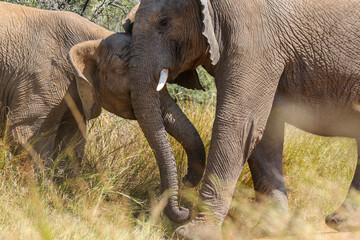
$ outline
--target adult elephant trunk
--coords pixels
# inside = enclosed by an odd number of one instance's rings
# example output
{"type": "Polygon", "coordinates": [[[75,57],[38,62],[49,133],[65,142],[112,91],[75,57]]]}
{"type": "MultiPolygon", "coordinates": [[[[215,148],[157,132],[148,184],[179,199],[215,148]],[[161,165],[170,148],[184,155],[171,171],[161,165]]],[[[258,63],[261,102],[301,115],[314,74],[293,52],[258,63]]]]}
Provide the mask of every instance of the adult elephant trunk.
{"type": "Polygon", "coordinates": [[[161,181],[161,193],[168,191],[169,196],[167,205],[165,208],[165,213],[172,222],[180,223],[187,221],[190,218],[189,209],[179,207],[178,196],[178,191],[177,170],[175,160],[165,127],[160,107],[160,102],[159,93],[155,91],[156,83],[151,79],[151,75],[141,69],[147,65],[137,65],[140,61],[133,57],[130,62],[130,71],[131,83],[138,82],[135,84],[131,84],[131,93],[132,103],[137,120],[149,144],[153,151],[159,168],[161,181]],[[150,79],[144,79],[144,76],[149,76],[150,79]]]}
{"type": "Polygon", "coordinates": [[[161,110],[165,126],[166,131],[178,141],[182,145],[186,152],[188,159],[188,166],[187,175],[183,179],[183,183],[188,187],[194,187],[198,185],[202,177],[204,172],[206,155],[205,150],[203,143],[199,134],[193,125],[175,102],[171,97],[166,88],[160,92],[160,98],[161,110]]]}

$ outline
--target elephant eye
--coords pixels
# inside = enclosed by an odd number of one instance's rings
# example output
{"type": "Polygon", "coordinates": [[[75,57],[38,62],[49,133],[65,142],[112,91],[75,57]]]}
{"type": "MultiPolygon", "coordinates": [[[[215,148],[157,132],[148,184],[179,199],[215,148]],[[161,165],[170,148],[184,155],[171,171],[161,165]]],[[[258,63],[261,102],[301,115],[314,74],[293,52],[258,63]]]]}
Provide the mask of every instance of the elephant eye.
{"type": "Polygon", "coordinates": [[[158,20],[158,29],[162,31],[166,30],[169,26],[170,26],[168,17],[167,17],[163,15],[159,17],[158,20]]]}

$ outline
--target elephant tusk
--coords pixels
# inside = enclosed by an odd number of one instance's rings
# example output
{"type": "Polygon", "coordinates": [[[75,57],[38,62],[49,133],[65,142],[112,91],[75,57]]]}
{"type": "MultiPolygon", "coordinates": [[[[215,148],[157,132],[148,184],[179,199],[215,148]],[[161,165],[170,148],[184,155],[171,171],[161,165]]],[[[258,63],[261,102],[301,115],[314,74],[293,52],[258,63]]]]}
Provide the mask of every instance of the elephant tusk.
{"type": "Polygon", "coordinates": [[[163,69],[160,74],[159,82],[158,85],[156,89],[157,91],[161,91],[165,85],[168,78],[168,76],[169,70],[167,69],[163,69]]]}

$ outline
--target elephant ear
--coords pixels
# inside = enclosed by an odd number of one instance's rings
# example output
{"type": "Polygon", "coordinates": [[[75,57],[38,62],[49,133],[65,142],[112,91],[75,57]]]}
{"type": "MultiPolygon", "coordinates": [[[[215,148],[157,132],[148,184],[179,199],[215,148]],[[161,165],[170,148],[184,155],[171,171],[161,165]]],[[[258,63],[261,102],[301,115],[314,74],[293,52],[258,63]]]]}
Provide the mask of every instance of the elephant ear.
{"type": "Polygon", "coordinates": [[[101,40],[93,40],[80,43],[72,47],[69,54],[70,61],[75,71],[76,78],[77,88],[82,104],[85,116],[87,121],[100,115],[101,111],[101,107],[99,99],[94,87],[96,73],[97,67],[97,50],[100,44],[101,40]]]}
{"type": "Polygon", "coordinates": [[[173,83],[177,83],[177,84],[186,88],[191,89],[204,90],[204,89],[201,84],[196,70],[195,69],[191,69],[189,70],[182,72],[184,73],[179,74],[177,78],[175,79],[173,83]]]}
{"type": "Polygon", "coordinates": [[[212,65],[216,65],[220,59],[220,55],[219,46],[215,35],[213,23],[213,19],[211,15],[210,10],[212,10],[210,0],[200,0],[201,4],[203,7],[202,14],[203,12],[203,17],[204,29],[203,34],[207,39],[208,45],[209,43],[210,48],[209,53],[210,51],[210,57],[212,65]]]}
{"type": "Polygon", "coordinates": [[[127,16],[122,21],[122,25],[126,33],[131,34],[132,34],[133,24],[135,20],[136,13],[140,4],[141,3],[139,3],[131,9],[127,16]]]}

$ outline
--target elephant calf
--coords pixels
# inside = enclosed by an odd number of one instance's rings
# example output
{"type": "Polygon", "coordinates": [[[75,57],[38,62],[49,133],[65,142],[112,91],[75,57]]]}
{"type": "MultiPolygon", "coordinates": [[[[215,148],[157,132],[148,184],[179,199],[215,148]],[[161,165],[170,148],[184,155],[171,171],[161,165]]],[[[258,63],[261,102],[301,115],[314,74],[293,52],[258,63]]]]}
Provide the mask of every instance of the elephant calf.
{"type": "MultiPolygon", "coordinates": [[[[80,160],[83,156],[86,134],[86,122],[100,115],[102,107],[118,116],[130,119],[135,119],[132,108],[129,89],[128,70],[128,56],[132,35],[123,33],[115,33],[102,28],[74,13],[40,10],[2,2],[0,6],[0,96],[1,111],[0,122],[3,126],[1,133],[4,135],[5,122],[11,142],[27,152],[36,165],[56,156],[56,149],[72,148],[76,160],[80,160]],[[75,138],[77,144],[69,146],[75,138]]],[[[196,130],[170,96],[166,89],[160,93],[161,98],[160,102],[166,130],[172,135],[184,146],[189,158],[189,173],[187,178],[191,184],[196,185],[200,180],[204,169],[205,157],[204,147],[200,137],[196,130]]],[[[175,166],[175,162],[162,163],[158,164],[171,164],[175,166]]],[[[161,172],[161,179],[165,177],[161,172]]],[[[180,85],[182,80],[178,78],[180,85]]]]}

